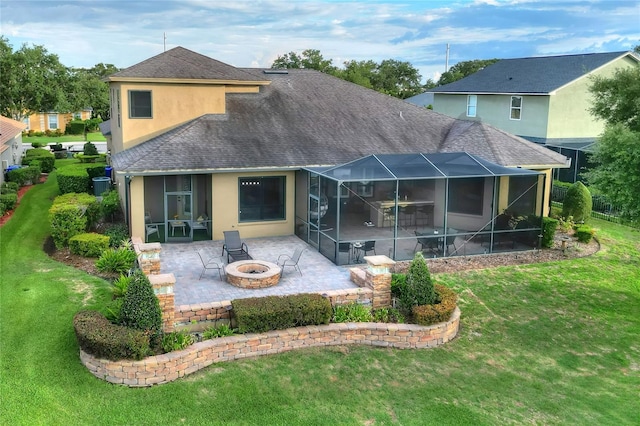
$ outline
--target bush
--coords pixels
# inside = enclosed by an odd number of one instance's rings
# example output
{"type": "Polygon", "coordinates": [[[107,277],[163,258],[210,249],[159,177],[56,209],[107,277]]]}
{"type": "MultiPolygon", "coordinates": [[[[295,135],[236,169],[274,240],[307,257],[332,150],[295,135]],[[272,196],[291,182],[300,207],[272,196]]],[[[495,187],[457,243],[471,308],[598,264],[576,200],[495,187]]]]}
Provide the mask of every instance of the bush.
{"type": "Polygon", "coordinates": [[[126,294],[128,287],[132,280],[132,277],[129,275],[125,275],[121,274],[120,277],[114,280],[113,285],[113,290],[112,288],[114,298],[122,298],[126,294]]]}
{"type": "Polygon", "coordinates": [[[20,187],[16,182],[7,182],[3,183],[0,189],[0,194],[16,194],[18,191],[20,187]]]}
{"type": "Polygon", "coordinates": [[[435,289],[437,296],[436,303],[432,304],[413,306],[412,311],[413,317],[416,323],[422,325],[429,325],[441,322],[448,321],[456,307],[457,303],[457,294],[452,290],[442,285],[436,284],[435,289]]]}
{"type": "Polygon", "coordinates": [[[97,118],[93,118],[85,120],[86,128],[87,132],[94,132],[99,130],[99,124],[103,122],[103,120],[99,117],[95,117],[97,118]]]}
{"type": "Polygon", "coordinates": [[[86,257],[98,257],[109,248],[109,237],[101,234],[93,233],[81,233],[74,236],[69,239],[69,246],[71,253],[86,257]]]}
{"type": "Polygon", "coordinates": [[[16,206],[18,201],[18,197],[16,193],[12,193],[14,194],[4,194],[0,195],[0,205],[4,213],[5,212],[11,210],[13,210],[16,206]]]}
{"type": "Polygon", "coordinates": [[[95,177],[105,177],[105,169],[106,165],[100,164],[88,164],[85,169],[90,179],[94,178],[95,177]]]}
{"type": "Polygon", "coordinates": [[[595,233],[594,229],[587,225],[581,225],[576,228],[575,235],[578,241],[584,243],[589,243],[592,239],[595,233]]]}
{"type": "Polygon", "coordinates": [[[165,334],[162,339],[162,348],[165,353],[183,349],[194,343],[194,337],[186,331],[182,330],[183,331],[176,331],[169,333],[165,334]]]}
{"type": "Polygon", "coordinates": [[[566,217],[573,216],[574,220],[578,222],[586,222],[590,217],[592,209],[592,200],[590,192],[582,182],[579,181],[575,183],[568,189],[563,202],[563,216],[566,217]]]}
{"type": "MultiPolygon", "coordinates": [[[[417,252],[413,260],[410,265],[407,275],[406,282],[406,289],[407,293],[406,302],[411,303],[411,306],[418,305],[424,305],[433,304],[436,299],[436,294],[425,259],[424,258],[422,252],[417,252]]],[[[409,306],[405,306],[405,308],[409,308],[409,306]]]]}
{"type": "Polygon", "coordinates": [[[112,300],[108,303],[104,309],[104,315],[111,323],[116,324],[121,324],[121,313],[123,298],[120,297],[112,300]]]}
{"type": "MultiPolygon", "coordinates": [[[[129,233],[128,229],[126,225],[121,223],[116,224],[110,224],[105,227],[103,234],[110,238],[109,246],[113,248],[121,245],[123,241],[129,241],[129,233]]],[[[103,211],[105,211],[104,203],[103,205],[103,211]]]]}
{"type": "Polygon", "coordinates": [[[61,194],[72,193],[87,193],[90,189],[91,181],[84,167],[67,166],[58,170],[57,177],[59,190],[61,194]]]}
{"type": "Polygon", "coordinates": [[[120,315],[122,325],[143,331],[150,339],[151,346],[154,347],[159,343],[159,338],[162,333],[162,313],[159,304],[159,302],[147,277],[141,270],[137,270],[132,274],[130,283],[123,299],[123,303],[120,315]]]}
{"type": "Polygon", "coordinates": [[[541,243],[542,247],[549,248],[553,247],[554,237],[555,239],[555,233],[558,226],[558,220],[551,218],[547,217],[543,217],[542,222],[542,233],[543,237],[541,243]]]}
{"type": "Polygon", "coordinates": [[[333,322],[337,323],[350,322],[371,322],[373,319],[371,307],[362,305],[356,302],[347,304],[334,306],[333,322]]]}
{"type": "Polygon", "coordinates": [[[9,182],[13,182],[20,186],[20,187],[24,186],[31,180],[30,175],[33,173],[29,171],[27,167],[22,167],[20,168],[14,169],[8,172],[7,173],[7,179],[9,182]]]}
{"type": "Polygon", "coordinates": [[[226,324],[222,324],[216,327],[210,327],[206,329],[203,333],[203,340],[207,340],[221,337],[230,336],[235,334],[235,330],[230,327],[230,326],[226,324]]]}
{"type": "Polygon", "coordinates": [[[122,274],[127,273],[132,269],[137,258],[136,254],[127,242],[127,244],[122,244],[116,248],[111,248],[104,251],[96,262],[97,269],[101,272],[122,274]]]}
{"type": "Polygon", "coordinates": [[[332,316],[332,309],[330,301],[318,294],[298,294],[286,296],[271,296],[256,298],[239,299],[232,301],[233,312],[240,333],[261,332],[307,325],[328,324],[332,316]]]}
{"type": "Polygon", "coordinates": [[[112,220],[120,215],[121,211],[121,207],[119,195],[117,190],[110,190],[102,194],[102,211],[105,219],[110,219],[112,220]]]}
{"type": "Polygon", "coordinates": [[[91,142],[86,142],[83,147],[83,154],[86,156],[95,156],[99,154],[97,149],[95,145],[91,142]]]}
{"type": "Polygon", "coordinates": [[[73,120],[69,122],[68,122],[66,126],[65,131],[66,134],[77,135],[82,135],[85,133],[86,129],[86,125],[85,121],[81,120],[73,120]]]}
{"type": "Polygon", "coordinates": [[[105,358],[114,361],[124,359],[141,359],[148,355],[150,351],[149,337],[141,331],[113,324],[102,314],[96,311],[82,311],[75,315],[73,322],[75,332],[80,348],[86,352],[100,358],[105,358]]]}
{"type": "Polygon", "coordinates": [[[96,197],[86,194],[69,193],[56,197],[49,211],[49,220],[51,228],[51,235],[57,248],[65,247],[71,237],[84,232],[98,220],[100,212],[100,205],[96,202],[96,197]]]}
{"type": "Polygon", "coordinates": [[[25,152],[25,156],[22,163],[24,165],[30,165],[32,160],[37,160],[41,162],[41,169],[42,173],[49,173],[53,171],[55,163],[55,155],[48,150],[40,148],[36,149],[30,149],[25,152]]]}
{"type": "Polygon", "coordinates": [[[405,319],[398,309],[392,308],[380,308],[372,310],[373,320],[374,322],[389,323],[404,323],[405,319]]]}

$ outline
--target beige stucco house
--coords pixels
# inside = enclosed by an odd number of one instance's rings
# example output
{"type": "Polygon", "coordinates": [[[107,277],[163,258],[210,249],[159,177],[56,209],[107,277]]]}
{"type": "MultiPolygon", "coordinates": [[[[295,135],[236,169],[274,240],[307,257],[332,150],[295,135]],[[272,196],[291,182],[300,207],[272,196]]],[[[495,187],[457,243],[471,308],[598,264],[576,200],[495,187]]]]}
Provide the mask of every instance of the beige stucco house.
{"type": "Polygon", "coordinates": [[[81,111],[70,113],[61,113],[53,111],[47,112],[41,112],[29,115],[22,120],[25,125],[25,131],[41,132],[52,131],[59,131],[64,133],[67,123],[73,120],[87,120],[91,118],[92,110],[90,109],[85,109],[81,111]]]}
{"type": "MultiPolygon", "coordinates": [[[[111,99],[111,120],[100,128],[107,137],[111,163],[132,235],[151,241],[184,242],[200,239],[223,239],[223,231],[239,230],[243,238],[296,235],[337,263],[349,261],[341,258],[342,246],[365,240],[376,242],[378,250],[397,259],[411,258],[417,245],[415,233],[427,229],[452,234],[459,246],[468,237],[485,234],[473,250],[466,244],[465,253],[493,251],[492,240],[495,218],[506,210],[517,208],[519,216],[543,216],[548,211],[551,170],[567,165],[565,156],[482,123],[457,120],[313,70],[280,70],[237,68],[178,46],[108,77],[111,99]]],[[[533,224],[527,231],[539,233],[539,224],[533,224]]]]}
{"type": "Polygon", "coordinates": [[[589,151],[604,128],[604,122],[598,120],[588,112],[592,104],[592,96],[589,91],[590,77],[610,77],[617,69],[640,66],[640,59],[631,52],[610,52],[603,53],[507,59],[501,60],[461,80],[429,90],[434,96],[433,107],[435,111],[456,118],[486,123],[510,133],[555,149],[572,158],[573,162],[572,168],[563,171],[564,180],[575,181],[580,168],[585,163],[582,152],[589,151]]]}

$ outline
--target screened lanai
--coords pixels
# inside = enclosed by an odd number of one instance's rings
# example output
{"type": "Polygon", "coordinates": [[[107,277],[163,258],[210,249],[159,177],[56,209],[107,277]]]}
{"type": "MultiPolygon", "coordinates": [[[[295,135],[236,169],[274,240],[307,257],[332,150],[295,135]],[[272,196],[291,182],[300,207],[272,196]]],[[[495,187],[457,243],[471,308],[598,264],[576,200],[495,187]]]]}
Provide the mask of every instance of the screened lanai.
{"type": "Polygon", "coordinates": [[[457,256],[531,249],[538,246],[543,205],[544,174],[526,169],[505,167],[488,162],[476,156],[461,152],[457,153],[371,155],[339,166],[306,168],[298,172],[296,179],[296,234],[337,264],[349,264],[362,262],[365,255],[386,255],[395,260],[412,259],[418,250],[428,257],[457,256]]]}

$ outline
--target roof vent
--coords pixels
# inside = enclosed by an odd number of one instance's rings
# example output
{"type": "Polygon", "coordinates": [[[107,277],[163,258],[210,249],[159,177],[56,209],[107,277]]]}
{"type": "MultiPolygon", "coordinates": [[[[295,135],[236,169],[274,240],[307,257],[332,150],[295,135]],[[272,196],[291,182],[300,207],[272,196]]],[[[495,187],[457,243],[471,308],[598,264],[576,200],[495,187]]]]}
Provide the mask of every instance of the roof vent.
{"type": "Polygon", "coordinates": [[[288,70],[286,69],[266,69],[262,71],[265,74],[288,74],[288,70]]]}

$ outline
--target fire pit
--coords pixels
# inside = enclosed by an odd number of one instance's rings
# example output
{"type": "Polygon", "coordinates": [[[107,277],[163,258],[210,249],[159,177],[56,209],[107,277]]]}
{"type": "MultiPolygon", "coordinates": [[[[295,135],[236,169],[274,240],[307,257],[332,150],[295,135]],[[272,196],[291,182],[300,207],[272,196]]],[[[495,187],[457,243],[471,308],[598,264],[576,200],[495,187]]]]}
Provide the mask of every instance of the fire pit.
{"type": "Polygon", "coordinates": [[[237,287],[249,289],[257,289],[271,287],[277,285],[280,279],[282,270],[280,266],[270,262],[258,260],[244,260],[228,264],[225,268],[226,278],[229,283],[237,287]]]}

